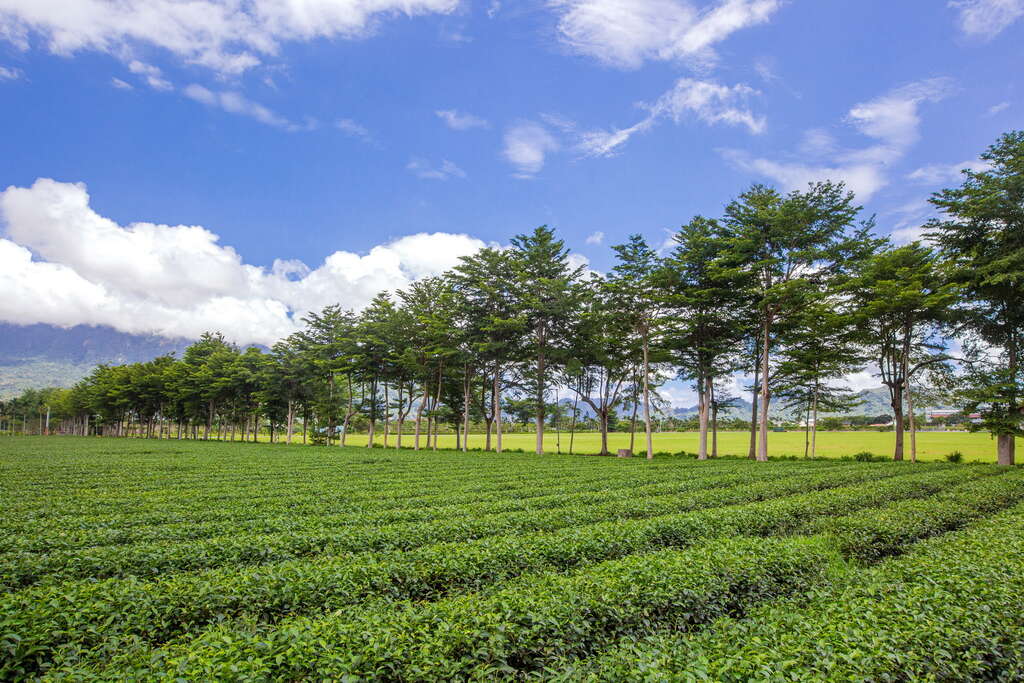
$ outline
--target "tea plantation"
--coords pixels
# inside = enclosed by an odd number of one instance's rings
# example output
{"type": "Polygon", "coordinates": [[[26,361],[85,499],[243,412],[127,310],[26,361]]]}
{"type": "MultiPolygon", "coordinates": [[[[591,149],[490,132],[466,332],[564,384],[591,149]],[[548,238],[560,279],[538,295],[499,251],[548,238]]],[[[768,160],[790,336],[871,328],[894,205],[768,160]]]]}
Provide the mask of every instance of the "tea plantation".
{"type": "Polygon", "coordinates": [[[0,680],[327,680],[562,680],[566,681],[1021,680],[1024,667],[1024,471],[980,464],[717,460],[702,462],[682,457],[639,459],[298,447],[258,444],[9,436],[0,441],[0,680]]]}

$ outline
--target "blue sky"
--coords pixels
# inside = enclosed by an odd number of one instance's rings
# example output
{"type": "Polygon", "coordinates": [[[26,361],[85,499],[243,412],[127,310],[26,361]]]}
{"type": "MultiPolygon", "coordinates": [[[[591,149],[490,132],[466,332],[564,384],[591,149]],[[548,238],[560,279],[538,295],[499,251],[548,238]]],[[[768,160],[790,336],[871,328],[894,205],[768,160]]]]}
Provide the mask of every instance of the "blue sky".
{"type": "Polygon", "coordinates": [[[929,213],[924,200],[1006,130],[1024,126],[1024,0],[814,2],[810,0],[555,0],[550,2],[473,0],[294,0],[290,2],[194,0],[0,0],[0,189],[0,262],[0,319],[16,322],[109,324],[125,331],[189,335],[217,325],[239,341],[269,342],[293,329],[295,315],[337,300],[357,308],[376,292],[449,267],[459,255],[547,223],[597,270],[611,266],[610,246],[639,231],[656,244],[695,214],[716,215],[727,201],[754,181],[790,189],[818,179],[846,180],[878,222],[879,231],[907,241],[929,213]]]}

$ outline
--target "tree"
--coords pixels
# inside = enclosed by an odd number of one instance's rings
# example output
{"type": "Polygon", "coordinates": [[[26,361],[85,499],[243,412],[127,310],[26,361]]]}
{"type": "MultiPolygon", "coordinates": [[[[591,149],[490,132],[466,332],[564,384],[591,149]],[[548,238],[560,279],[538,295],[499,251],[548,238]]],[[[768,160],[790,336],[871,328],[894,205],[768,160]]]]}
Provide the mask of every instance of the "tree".
{"type": "Polygon", "coordinates": [[[533,362],[524,365],[523,374],[534,398],[536,438],[536,454],[542,454],[547,391],[553,369],[564,360],[562,352],[567,320],[572,314],[575,306],[574,283],[582,273],[582,267],[573,268],[568,261],[569,251],[548,226],[540,226],[533,233],[517,235],[512,240],[517,300],[528,331],[524,344],[524,352],[533,362]]]}
{"type": "MultiPolygon", "coordinates": [[[[913,422],[912,397],[908,390],[912,376],[922,368],[948,359],[938,338],[940,327],[956,298],[956,286],[944,281],[932,250],[916,242],[903,247],[881,251],[865,262],[860,273],[851,280],[849,290],[856,305],[855,314],[862,333],[864,345],[876,360],[882,382],[888,388],[895,419],[895,437],[894,460],[904,459],[904,420],[908,412],[913,422]],[[911,404],[910,410],[903,410],[908,398],[911,404]]],[[[911,456],[916,462],[916,440],[911,456]]]]}
{"type": "Polygon", "coordinates": [[[754,302],[760,346],[760,399],[758,460],[767,461],[768,417],[773,384],[773,352],[783,341],[781,335],[790,318],[801,310],[805,294],[824,280],[845,271],[876,247],[868,235],[872,223],[863,224],[850,234],[861,207],[854,205],[854,196],[840,183],[812,183],[806,191],[794,191],[784,197],[773,189],[756,184],[726,207],[726,223],[731,232],[731,246],[735,262],[744,266],[749,278],[749,290],[754,302]]]}
{"type": "Polygon", "coordinates": [[[664,259],[659,277],[663,306],[672,314],[672,325],[665,333],[666,343],[681,377],[693,378],[698,395],[699,431],[699,460],[708,457],[708,431],[712,406],[712,389],[715,378],[733,370],[735,357],[746,328],[743,313],[741,273],[734,268],[727,252],[729,242],[721,223],[698,215],[674,236],[677,247],[664,259]]]}
{"type": "Polygon", "coordinates": [[[982,410],[982,427],[997,437],[998,463],[1011,466],[1015,461],[1015,437],[1023,435],[1024,405],[1024,131],[1014,131],[1004,135],[980,157],[991,167],[980,171],[964,170],[962,186],[937,192],[930,201],[944,215],[928,223],[928,235],[934,242],[951,281],[962,288],[963,297],[956,306],[957,328],[963,338],[970,363],[962,396],[966,411],[982,410]]]}
{"type": "MultiPolygon", "coordinates": [[[[616,253],[618,260],[606,282],[606,290],[615,300],[615,308],[629,324],[630,337],[619,342],[625,344],[631,341],[640,349],[640,380],[642,388],[643,414],[645,430],[646,458],[653,459],[653,451],[650,394],[652,342],[658,339],[663,321],[661,313],[660,299],[655,295],[661,261],[657,254],[639,234],[633,234],[627,243],[611,247],[616,253]]],[[[654,353],[660,359],[659,348],[654,353]]]]}

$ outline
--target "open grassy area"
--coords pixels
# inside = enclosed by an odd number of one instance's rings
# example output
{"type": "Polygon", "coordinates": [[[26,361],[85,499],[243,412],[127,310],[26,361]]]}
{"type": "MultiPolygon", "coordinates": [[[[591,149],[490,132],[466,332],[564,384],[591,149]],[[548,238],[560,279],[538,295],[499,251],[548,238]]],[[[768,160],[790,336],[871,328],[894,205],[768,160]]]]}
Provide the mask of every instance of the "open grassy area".
{"type": "MultiPolygon", "coordinates": [[[[986,433],[950,432],[918,432],[918,457],[923,460],[943,460],[947,454],[957,450],[964,454],[965,459],[986,462],[996,462],[995,441],[986,433]]],[[[864,451],[884,456],[892,456],[895,437],[894,432],[860,431],[822,432],[817,435],[817,455],[821,457],[841,457],[864,451]]],[[[656,433],[653,438],[655,452],[697,452],[698,436],[696,432],[656,433]]],[[[804,436],[803,432],[790,431],[769,434],[769,453],[773,456],[804,456],[804,436]]],[[[723,455],[746,455],[749,443],[749,432],[719,432],[719,453],[723,455]]],[[[594,453],[600,451],[600,435],[596,433],[577,433],[574,438],[573,453],[594,453]]],[[[504,434],[503,443],[505,448],[533,451],[536,442],[533,433],[504,434]]],[[[552,453],[558,452],[567,453],[569,449],[569,434],[546,433],[545,438],[545,449],[552,453]]],[[[609,437],[609,450],[629,447],[631,436],[627,433],[611,433],[609,437]]],[[[455,436],[441,434],[438,446],[451,449],[455,444],[455,436]]],[[[485,442],[484,435],[470,434],[469,448],[481,448],[485,442]]],[[[351,435],[351,444],[366,445],[366,435],[351,435]]],[[[638,432],[634,449],[641,452],[644,448],[643,434],[638,432]]],[[[403,434],[403,445],[412,445],[412,437],[403,434]]],[[[1024,439],[1018,439],[1018,452],[1024,452],[1024,439]]],[[[909,435],[906,446],[909,459],[909,435]]],[[[382,436],[375,441],[382,444],[382,436]]],[[[394,445],[393,435],[389,444],[394,445]]]]}
{"type": "Polygon", "coordinates": [[[385,450],[157,440],[17,437],[0,439],[0,680],[493,680],[525,678],[568,680],[675,680],[703,670],[714,680],[756,680],[784,670],[787,680],[877,680],[895,666],[910,679],[971,680],[1004,678],[1024,665],[1018,639],[1024,608],[1024,470],[982,465],[870,463],[837,460],[752,462],[742,458],[702,462],[689,458],[630,459],[385,450]]]}

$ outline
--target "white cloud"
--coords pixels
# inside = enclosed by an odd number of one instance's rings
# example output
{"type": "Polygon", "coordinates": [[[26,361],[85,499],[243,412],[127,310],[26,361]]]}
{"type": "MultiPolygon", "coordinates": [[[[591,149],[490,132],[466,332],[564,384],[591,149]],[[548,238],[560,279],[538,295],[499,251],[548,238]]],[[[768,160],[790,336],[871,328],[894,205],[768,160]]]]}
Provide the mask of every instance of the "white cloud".
{"type": "Polygon", "coordinates": [[[987,116],[993,116],[1000,113],[1004,111],[1010,107],[1010,103],[1007,101],[1005,101],[994,105],[987,110],[987,116]]]}
{"type": "Polygon", "coordinates": [[[489,123],[484,119],[468,113],[461,113],[453,109],[451,110],[439,110],[434,113],[440,118],[451,128],[455,130],[466,130],[474,128],[489,128],[489,123]]]}
{"type": "Polygon", "coordinates": [[[993,38],[1024,15],[1024,0],[960,0],[949,3],[949,6],[959,9],[958,22],[958,27],[966,36],[986,40],[993,38]]]}
{"type": "Polygon", "coordinates": [[[535,122],[526,121],[515,124],[506,131],[504,138],[503,157],[517,169],[516,177],[525,178],[533,177],[543,168],[547,154],[558,150],[561,146],[558,142],[545,127],[535,122]]]}
{"type": "Polygon", "coordinates": [[[296,321],[307,312],[334,303],[359,309],[381,290],[405,287],[413,280],[454,267],[459,257],[477,251],[485,243],[466,235],[441,233],[409,235],[376,247],[363,255],[337,250],[314,270],[297,261],[277,261],[268,269],[246,264],[233,248],[219,244],[219,236],[202,227],[137,223],[121,226],[91,210],[86,186],[39,178],[30,188],[10,187],[0,195],[0,217],[6,228],[6,239],[0,239],[0,320],[22,323],[110,325],[124,332],[194,337],[207,330],[220,330],[237,342],[269,344],[297,329],[296,321]]]}
{"type": "Polygon", "coordinates": [[[864,202],[888,183],[888,173],[891,166],[904,157],[909,148],[919,139],[919,108],[923,103],[936,102],[948,96],[953,90],[952,81],[944,78],[935,78],[903,86],[872,100],[851,107],[845,119],[858,133],[875,141],[872,145],[857,149],[838,149],[828,134],[816,129],[807,132],[800,148],[803,158],[784,160],[756,158],[740,150],[722,150],[723,155],[742,170],[773,179],[787,190],[802,189],[810,182],[826,180],[842,181],[864,202]]]}
{"type": "Polygon", "coordinates": [[[894,220],[889,236],[896,244],[904,244],[924,239],[924,225],[928,220],[936,215],[936,210],[925,198],[919,198],[906,203],[886,212],[884,216],[891,216],[894,220]]]}
{"type": "Polygon", "coordinates": [[[126,90],[133,90],[134,88],[132,85],[118,78],[114,77],[111,80],[111,85],[116,88],[126,90]]]}
{"type": "Polygon", "coordinates": [[[577,149],[585,156],[611,156],[635,134],[649,130],[660,118],[669,118],[678,123],[687,117],[694,117],[709,125],[723,124],[745,126],[752,134],[762,133],[767,125],[764,117],[754,115],[745,102],[759,92],[743,84],[726,86],[710,81],[683,78],[678,80],[672,88],[653,103],[642,103],[638,105],[649,112],[647,117],[630,127],[621,129],[587,131],[581,134],[577,149]]]}
{"type": "Polygon", "coordinates": [[[350,137],[357,138],[367,142],[372,142],[372,136],[367,128],[350,118],[343,118],[338,120],[335,124],[338,129],[350,137]]]}
{"type": "Polygon", "coordinates": [[[205,105],[221,109],[229,113],[238,114],[252,118],[262,123],[290,131],[301,130],[310,126],[300,126],[277,114],[266,107],[250,100],[238,92],[215,92],[196,84],[190,84],[182,90],[186,96],[205,105]]]}
{"type": "Polygon", "coordinates": [[[185,2],[174,0],[72,0],[0,0],[0,35],[25,50],[35,38],[42,40],[52,53],[67,55],[83,50],[95,50],[121,56],[131,53],[136,45],[147,45],[165,49],[187,62],[208,67],[222,73],[239,73],[279,53],[281,44],[290,41],[307,41],[320,38],[358,38],[372,33],[381,19],[396,15],[414,16],[434,13],[449,14],[459,6],[459,0],[296,0],[285,2],[278,0],[192,0],[185,2]]]}
{"type": "Polygon", "coordinates": [[[716,59],[711,47],[741,29],[767,21],[782,4],[781,0],[723,0],[702,12],[685,0],[551,0],[550,5],[560,13],[558,28],[560,40],[571,50],[619,68],[636,68],[648,60],[668,60],[689,59],[706,63],[716,59]]]}
{"type": "Polygon", "coordinates": [[[420,178],[424,179],[447,180],[454,177],[459,178],[464,178],[468,176],[461,168],[454,163],[446,159],[442,161],[440,165],[436,166],[424,159],[416,157],[410,160],[407,165],[406,168],[420,178]]]}
{"type": "Polygon", "coordinates": [[[128,65],[129,70],[133,73],[142,76],[151,87],[157,90],[164,91],[173,90],[173,86],[170,82],[163,78],[161,69],[155,66],[141,62],[137,60],[132,60],[128,65]]]}
{"type": "Polygon", "coordinates": [[[968,169],[976,172],[991,169],[991,164],[976,159],[964,161],[958,164],[934,164],[918,168],[907,175],[908,179],[922,184],[935,185],[959,182],[962,178],[961,170],[968,169]]]}
{"type": "Polygon", "coordinates": [[[19,69],[11,67],[6,67],[0,66],[0,81],[7,80],[15,80],[19,79],[23,76],[23,72],[19,69]]]}
{"type": "Polygon", "coordinates": [[[493,18],[498,14],[501,9],[501,0],[492,0],[487,10],[487,14],[488,18],[493,18]]]}
{"type": "Polygon", "coordinates": [[[585,243],[589,245],[600,245],[603,243],[605,236],[604,232],[600,231],[596,231],[585,238],[585,243]]]}

